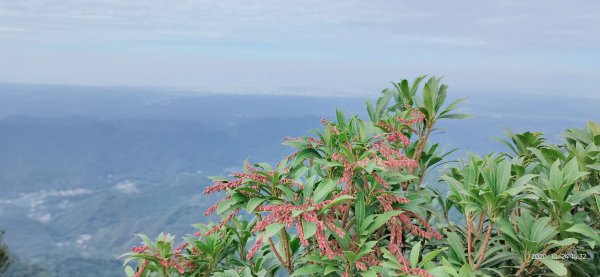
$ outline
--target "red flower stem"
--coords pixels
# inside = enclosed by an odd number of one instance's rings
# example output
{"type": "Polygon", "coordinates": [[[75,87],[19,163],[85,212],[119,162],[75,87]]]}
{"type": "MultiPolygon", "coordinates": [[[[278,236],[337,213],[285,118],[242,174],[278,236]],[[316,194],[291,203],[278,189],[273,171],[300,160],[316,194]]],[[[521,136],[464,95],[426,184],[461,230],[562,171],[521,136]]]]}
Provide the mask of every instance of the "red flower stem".
{"type": "Polygon", "coordinates": [[[469,264],[471,267],[473,266],[472,251],[471,252],[472,246],[472,242],[473,216],[469,215],[468,217],[467,215],[467,244],[468,258],[469,264]]]}
{"type": "Polygon", "coordinates": [[[285,228],[284,228],[281,230],[282,242],[285,252],[286,256],[286,262],[284,265],[288,270],[288,272],[293,272],[292,268],[291,253],[289,243],[289,239],[287,235],[285,228]]]}
{"type": "Polygon", "coordinates": [[[478,225],[477,236],[478,239],[480,236],[480,234],[482,231],[484,219],[484,213],[482,213],[484,212],[480,213],[479,221],[478,225]]]}
{"type": "Polygon", "coordinates": [[[484,242],[483,248],[477,264],[474,269],[475,270],[479,269],[482,263],[486,252],[493,228],[493,223],[491,222],[490,221],[484,242]]]}
{"type": "Polygon", "coordinates": [[[280,255],[276,249],[273,241],[272,238],[269,238],[268,240],[272,250],[274,253],[279,262],[284,266],[290,275],[294,273],[290,271],[289,268],[285,267],[285,263],[280,255]]]}
{"type": "MultiPolygon", "coordinates": [[[[432,125],[433,127],[434,122],[428,123],[425,129],[425,135],[424,137],[420,135],[419,138],[419,142],[417,147],[417,151],[415,153],[413,157],[413,160],[418,163],[420,159],[432,130],[432,125]]],[[[423,177],[419,181],[417,188],[417,191],[419,191],[421,187],[423,181],[423,177]]]]}

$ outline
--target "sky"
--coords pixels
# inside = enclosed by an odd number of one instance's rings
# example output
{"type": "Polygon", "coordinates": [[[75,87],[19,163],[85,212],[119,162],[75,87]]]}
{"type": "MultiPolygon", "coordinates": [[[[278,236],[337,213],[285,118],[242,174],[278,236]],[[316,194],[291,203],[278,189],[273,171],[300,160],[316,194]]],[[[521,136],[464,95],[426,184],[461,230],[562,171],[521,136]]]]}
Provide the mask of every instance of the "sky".
{"type": "Polygon", "coordinates": [[[0,0],[0,82],[7,83],[161,87],[219,91],[246,90],[259,92],[269,90],[328,91],[334,94],[359,94],[388,87],[390,82],[425,74],[441,76],[453,88],[463,91],[507,93],[570,94],[599,97],[596,80],[600,80],[600,1],[342,1],[242,1],[86,0],[0,0]]]}

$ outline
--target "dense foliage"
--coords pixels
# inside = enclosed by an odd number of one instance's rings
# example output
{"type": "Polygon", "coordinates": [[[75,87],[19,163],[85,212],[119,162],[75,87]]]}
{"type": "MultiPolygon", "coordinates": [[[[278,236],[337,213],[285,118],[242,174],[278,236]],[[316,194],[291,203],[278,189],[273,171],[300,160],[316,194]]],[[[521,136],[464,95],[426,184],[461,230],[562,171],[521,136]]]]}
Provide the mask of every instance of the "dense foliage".
{"type": "Polygon", "coordinates": [[[143,243],[125,254],[127,264],[135,262],[135,268],[128,265],[125,270],[128,276],[307,276],[545,276],[549,275],[594,276],[600,274],[600,258],[596,246],[599,241],[600,191],[600,126],[592,123],[584,130],[576,129],[566,130],[566,144],[554,146],[537,133],[510,134],[506,143],[512,152],[483,156],[469,155],[468,159],[449,169],[440,179],[449,189],[446,197],[424,184],[428,170],[443,163],[449,152],[443,152],[438,144],[428,142],[440,120],[466,117],[453,112],[460,100],[446,104],[446,87],[436,78],[419,77],[412,84],[405,80],[384,91],[375,104],[366,102],[370,121],[364,121],[356,116],[348,117],[338,109],[335,122],[322,120],[323,129],[314,133],[315,137],[287,138],[284,143],[298,150],[274,166],[265,163],[245,164],[243,172],[234,173],[231,178],[213,177],[214,185],[206,188],[205,194],[224,193],[225,197],[206,211],[205,216],[216,212],[223,220],[213,225],[196,225],[199,231],[177,247],[173,235],[161,234],[154,241],[141,234],[143,243]],[[449,214],[457,214],[465,219],[458,222],[451,221],[449,214]]]}
{"type": "Polygon", "coordinates": [[[9,251],[8,248],[3,242],[4,231],[0,229],[0,274],[4,273],[9,267],[11,265],[12,261],[10,257],[9,251]]]}

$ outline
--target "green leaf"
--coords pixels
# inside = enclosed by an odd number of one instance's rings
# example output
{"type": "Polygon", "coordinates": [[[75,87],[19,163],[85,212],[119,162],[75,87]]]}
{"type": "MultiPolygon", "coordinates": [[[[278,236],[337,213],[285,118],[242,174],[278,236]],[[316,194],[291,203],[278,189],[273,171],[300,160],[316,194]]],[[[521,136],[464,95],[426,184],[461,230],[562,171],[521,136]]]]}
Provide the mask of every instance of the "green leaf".
{"type": "Polygon", "coordinates": [[[497,189],[496,194],[499,194],[505,191],[508,186],[509,181],[511,176],[511,165],[510,161],[506,160],[503,160],[499,165],[497,169],[497,174],[496,179],[497,181],[496,186],[497,184],[497,189]]]}
{"type": "Polygon", "coordinates": [[[235,277],[241,277],[238,272],[232,269],[228,269],[230,270],[225,270],[224,273],[228,275],[226,276],[235,277]]]}
{"type": "Polygon", "coordinates": [[[421,261],[418,266],[419,268],[423,268],[427,263],[431,261],[441,253],[445,251],[447,248],[445,247],[440,249],[439,249],[429,252],[423,256],[422,260],[421,261]]]}
{"type": "Polygon", "coordinates": [[[292,201],[294,200],[296,195],[294,191],[288,187],[283,185],[277,185],[276,187],[284,194],[288,201],[292,201]]]}
{"type": "Polygon", "coordinates": [[[312,222],[310,222],[303,220],[302,223],[304,238],[307,239],[315,235],[316,231],[316,224],[312,222]]]}
{"type": "Polygon", "coordinates": [[[423,103],[424,107],[428,112],[429,114],[433,115],[434,111],[434,100],[435,98],[433,94],[434,94],[434,89],[437,93],[437,87],[432,87],[434,86],[433,82],[434,78],[433,77],[428,80],[424,86],[422,93],[423,95],[423,103]]]}
{"type": "Polygon", "coordinates": [[[459,257],[463,263],[466,262],[465,257],[465,248],[460,238],[456,233],[452,232],[447,232],[447,240],[451,248],[457,257],[459,257]]]}
{"type": "Polygon", "coordinates": [[[375,115],[374,107],[371,101],[366,101],[367,111],[369,116],[371,120],[371,121],[376,122],[378,121],[378,118],[376,114],[375,115]]]}
{"type": "Polygon", "coordinates": [[[560,160],[556,160],[551,166],[549,180],[551,185],[554,189],[558,190],[561,185],[563,180],[563,176],[559,168],[560,160]]]}
{"type": "Polygon", "coordinates": [[[321,202],[324,198],[338,186],[336,185],[337,181],[330,179],[326,179],[322,181],[321,181],[313,193],[312,198],[315,203],[321,202]]]}
{"type": "Polygon", "coordinates": [[[578,191],[574,192],[570,198],[567,200],[573,204],[578,204],[585,199],[595,194],[600,196],[600,185],[599,187],[598,185],[584,191],[578,191]]]}
{"type": "Polygon", "coordinates": [[[273,236],[279,232],[285,225],[286,224],[280,223],[275,223],[268,225],[265,229],[265,235],[268,239],[269,238],[273,236]]]}
{"type": "Polygon", "coordinates": [[[219,203],[217,207],[217,212],[220,216],[221,215],[226,211],[233,205],[237,203],[237,200],[233,198],[229,198],[231,199],[228,199],[219,203]]]}
{"type": "Polygon", "coordinates": [[[344,112],[340,109],[336,109],[336,113],[337,123],[341,126],[346,126],[346,122],[344,112]]]}
{"type": "Polygon", "coordinates": [[[250,198],[248,202],[246,208],[248,213],[253,213],[256,208],[257,207],[265,201],[265,199],[259,198],[250,198]]]}
{"type": "Polygon", "coordinates": [[[357,198],[355,204],[355,210],[354,212],[355,216],[356,226],[358,230],[362,230],[362,226],[366,215],[366,210],[364,198],[364,195],[362,191],[358,191],[357,198]]]}
{"type": "Polygon", "coordinates": [[[324,271],[324,267],[319,265],[315,265],[307,264],[309,265],[304,265],[294,272],[291,276],[306,276],[312,274],[318,273],[322,273],[324,271]]]}
{"type": "Polygon", "coordinates": [[[545,265],[556,274],[559,276],[566,276],[568,272],[567,273],[567,268],[565,267],[563,263],[557,260],[549,259],[539,259],[540,263],[541,262],[545,265]]]}
{"type": "Polygon", "coordinates": [[[404,79],[400,82],[399,86],[404,99],[409,100],[411,99],[411,94],[408,80],[404,79]]]}
{"type": "Polygon", "coordinates": [[[296,158],[293,166],[295,166],[298,164],[303,162],[304,160],[314,158],[322,158],[320,154],[314,149],[310,148],[304,148],[306,149],[302,149],[296,156],[296,158]]]}
{"type": "Polygon", "coordinates": [[[343,195],[336,198],[328,204],[321,208],[321,211],[324,211],[331,207],[340,203],[344,201],[355,199],[352,196],[348,195],[343,195]]]}
{"type": "Polygon", "coordinates": [[[594,229],[587,225],[582,223],[580,223],[574,225],[566,230],[567,232],[578,233],[587,237],[595,240],[599,242],[600,242],[600,236],[596,233],[594,229]]]}
{"type": "Polygon", "coordinates": [[[136,273],[131,266],[127,266],[125,269],[125,272],[128,277],[130,277],[134,275],[136,273]]]}
{"type": "Polygon", "coordinates": [[[364,272],[360,272],[361,276],[366,277],[377,277],[378,275],[377,271],[371,269],[369,270],[364,272]]]}
{"type": "Polygon", "coordinates": [[[377,215],[371,224],[366,228],[370,235],[372,233],[379,228],[389,221],[393,216],[396,216],[401,213],[398,211],[389,211],[385,213],[377,215]]]}
{"type": "Polygon", "coordinates": [[[417,264],[421,250],[421,243],[419,242],[417,242],[412,248],[410,252],[410,257],[409,255],[410,262],[409,260],[410,266],[411,268],[415,268],[417,265],[417,264]]]}
{"type": "Polygon", "coordinates": [[[553,246],[550,248],[558,247],[562,247],[577,244],[578,242],[578,240],[574,238],[567,238],[559,241],[553,240],[548,242],[553,246]]]}
{"type": "Polygon", "coordinates": [[[464,264],[460,269],[458,275],[459,273],[459,277],[471,277],[475,276],[473,270],[469,264],[464,264]]]}
{"type": "Polygon", "coordinates": [[[516,180],[512,187],[504,192],[506,193],[513,196],[518,194],[523,190],[525,189],[528,182],[532,179],[538,175],[530,174],[528,174],[523,176],[516,180]]]}
{"type": "Polygon", "coordinates": [[[472,116],[468,114],[447,114],[442,116],[439,118],[452,119],[464,119],[471,118],[472,116]]]}
{"type": "Polygon", "coordinates": [[[600,135],[600,125],[599,125],[592,121],[589,121],[587,125],[587,128],[591,131],[594,136],[599,135],[600,135]]]}
{"type": "Polygon", "coordinates": [[[360,251],[357,255],[357,259],[359,259],[363,256],[375,250],[373,248],[377,243],[377,241],[369,241],[362,246],[360,251]]]}
{"type": "Polygon", "coordinates": [[[330,274],[331,273],[338,271],[338,268],[334,266],[328,265],[327,265],[324,270],[323,273],[324,276],[326,276],[330,274]]]}

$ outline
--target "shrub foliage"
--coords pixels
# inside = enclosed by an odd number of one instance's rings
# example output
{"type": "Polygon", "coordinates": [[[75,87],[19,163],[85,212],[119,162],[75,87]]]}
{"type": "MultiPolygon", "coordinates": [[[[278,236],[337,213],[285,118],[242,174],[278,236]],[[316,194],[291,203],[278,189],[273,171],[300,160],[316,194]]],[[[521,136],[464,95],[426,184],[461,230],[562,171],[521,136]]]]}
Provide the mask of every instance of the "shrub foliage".
{"type": "Polygon", "coordinates": [[[438,144],[429,142],[440,121],[467,117],[454,112],[461,99],[447,104],[447,87],[434,77],[420,77],[412,82],[404,80],[385,90],[375,103],[366,102],[369,121],[337,111],[334,121],[322,120],[323,127],[312,136],[285,139],[284,144],[295,148],[295,152],[275,165],[245,163],[242,172],[235,173],[229,178],[213,177],[214,184],[204,190],[205,194],[219,193],[225,197],[205,211],[205,215],[218,214],[222,221],[209,225],[197,224],[198,233],[184,238],[185,242],[177,247],[171,234],[160,234],[154,241],[141,234],[142,244],[124,255],[127,276],[461,276],[598,276],[600,272],[600,256],[596,247],[600,240],[600,126],[590,122],[586,129],[568,129],[564,145],[551,144],[539,133],[510,134],[502,142],[510,149],[509,153],[494,153],[481,157],[473,154],[444,172],[440,179],[447,196],[424,185],[427,172],[441,164],[452,151],[443,152],[438,144]]]}

